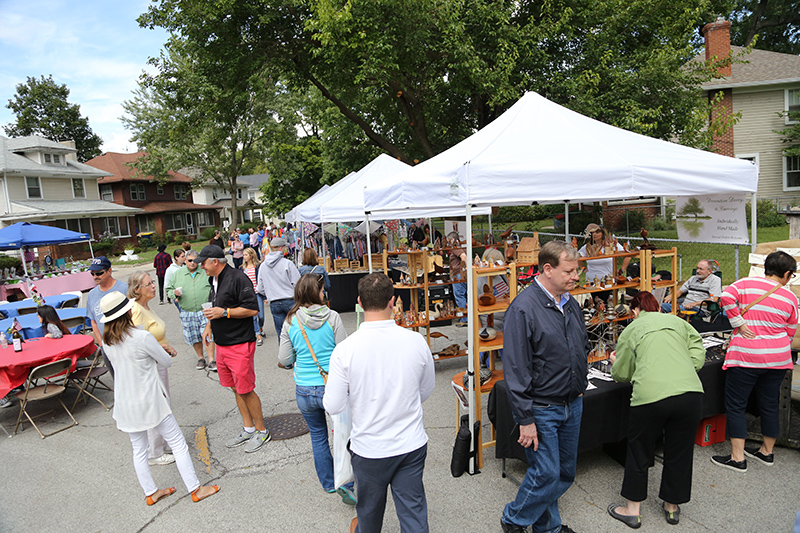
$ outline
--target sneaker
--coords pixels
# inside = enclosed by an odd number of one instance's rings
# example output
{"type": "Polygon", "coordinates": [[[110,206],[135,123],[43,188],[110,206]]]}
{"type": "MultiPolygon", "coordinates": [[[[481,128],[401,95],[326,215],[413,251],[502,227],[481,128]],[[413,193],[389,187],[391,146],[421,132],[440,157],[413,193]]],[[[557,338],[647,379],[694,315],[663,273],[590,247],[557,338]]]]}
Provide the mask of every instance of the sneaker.
{"type": "Polygon", "coordinates": [[[148,459],[148,464],[151,466],[167,465],[171,464],[175,462],[174,455],[167,453],[165,453],[161,456],[156,458],[148,459]]]}
{"type": "Polygon", "coordinates": [[[767,455],[760,452],[760,448],[754,448],[750,449],[746,448],[745,447],[744,454],[749,457],[755,459],[759,461],[766,466],[774,466],[774,453],[767,455]]]}
{"type": "Polygon", "coordinates": [[[217,372],[217,366],[216,361],[212,361],[208,363],[208,365],[207,369],[212,372],[217,372]]]}
{"type": "Polygon", "coordinates": [[[262,346],[263,344],[263,338],[261,337],[259,337],[256,342],[257,346],[262,346]]]}
{"type": "Polygon", "coordinates": [[[357,504],[357,500],[355,494],[347,487],[343,486],[335,490],[341,496],[342,502],[347,505],[351,505],[353,506],[357,504]]]}
{"type": "Polygon", "coordinates": [[[271,436],[268,430],[266,430],[263,432],[256,431],[251,437],[248,441],[244,451],[247,453],[251,453],[256,451],[260,449],[263,445],[271,440],[271,436]]]}
{"type": "Polygon", "coordinates": [[[0,408],[7,408],[12,406],[12,402],[8,397],[4,397],[0,399],[0,408]]]}
{"type": "Polygon", "coordinates": [[[231,448],[239,446],[244,444],[250,440],[254,433],[248,433],[243,429],[238,435],[226,441],[226,447],[231,448]]]}
{"type": "Polygon", "coordinates": [[[511,524],[504,522],[501,518],[501,528],[504,533],[526,533],[527,528],[515,524],[511,524]]]}
{"type": "Polygon", "coordinates": [[[743,473],[747,473],[747,463],[746,459],[740,462],[733,460],[731,455],[727,455],[723,456],[712,456],[711,462],[719,466],[723,467],[728,468],[737,472],[743,473]]]}
{"type": "Polygon", "coordinates": [[[576,533],[575,531],[568,526],[564,524],[562,524],[559,533],[576,533]]]}
{"type": "Polygon", "coordinates": [[[205,359],[198,359],[196,366],[197,371],[198,370],[202,370],[206,368],[206,363],[205,359]]]}

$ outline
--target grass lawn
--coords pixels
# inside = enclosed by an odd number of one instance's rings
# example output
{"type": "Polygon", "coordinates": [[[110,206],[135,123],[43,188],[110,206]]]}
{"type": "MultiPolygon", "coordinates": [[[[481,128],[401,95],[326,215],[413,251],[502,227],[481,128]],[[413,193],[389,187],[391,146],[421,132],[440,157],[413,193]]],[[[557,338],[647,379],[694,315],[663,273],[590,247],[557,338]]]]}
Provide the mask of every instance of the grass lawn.
{"type": "MultiPolygon", "coordinates": [[[[146,251],[137,254],[140,260],[132,261],[121,261],[119,257],[112,257],[111,260],[112,265],[126,265],[130,266],[137,265],[152,265],[156,254],[158,253],[156,247],[151,247],[146,251]]],[[[199,252],[208,242],[205,238],[200,240],[190,241],[193,249],[199,252]]],[[[171,255],[177,247],[181,245],[177,243],[173,243],[169,245],[165,251],[171,255]]]]}

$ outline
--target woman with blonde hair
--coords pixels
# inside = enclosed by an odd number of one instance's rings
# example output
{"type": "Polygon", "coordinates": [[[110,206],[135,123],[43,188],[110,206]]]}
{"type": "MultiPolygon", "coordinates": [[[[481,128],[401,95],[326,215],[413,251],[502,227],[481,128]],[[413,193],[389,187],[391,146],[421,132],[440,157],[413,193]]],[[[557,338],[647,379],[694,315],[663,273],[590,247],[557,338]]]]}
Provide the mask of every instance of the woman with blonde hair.
{"type": "MultiPolygon", "coordinates": [[[[617,243],[615,247],[613,235],[602,226],[595,223],[590,223],[586,229],[586,244],[578,250],[579,254],[583,257],[593,257],[620,252],[624,252],[623,246],[617,243]]],[[[598,259],[586,261],[586,281],[592,281],[596,278],[601,279],[606,276],[614,276],[613,268],[614,262],[612,258],[606,259],[598,259]]],[[[625,257],[621,263],[621,269],[625,272],[630,261],[630,257],[625,257]]]]}
{"type": "MultiPolygon", "coordinates": [[[[255,250],[253,247],[244,249],[243,254],[243,263],[240,268],[248,277],[253,284],[254,290],[256,290],[260,263],[255,250]]],[[[255,331],[257,338],[257,346],[263,345],[264,304],[264,296],[256,292],[258,304],[258,314],[253,317],[255,331]]]]}
{"type": "MultiPolygon", "coordinates": [[[[166,328],[164,320],[157,316],[149,307],[149,303],[155,296],[155,285],[149,274],[144,271],[136,271],[129,275],[127,297],[133,300],[132,311],[132,323],[151,333],[159,343],[164,351],[171,356],[175,356],[178,352],[166,341],[166,328]]],[[[149,454],[148,461],[150,465],[165,465],[174,462],[174,456],[164,452],[165,444],[164,439],[159,432],[151,428],[148,432],[149,444],[149,454]]],[[[170,400],[168,366],[158,364],[157,370],[164,388],[168,404],[170,400]]]]}
{"type": "Polygon", "coordinates": [[[118,429],[129,434],[133,449],[134,468],[145,495],[147,505],[153,505],[161,499],[174,493],[175,486],[159,490],[154,482],[147,457],[148,432],[154,431],[169,443],[174,454],[181,477],[194,502],[198,502],[218,492],[219,486],[202,486],[198,480],[185,439],[171,410],[165,389],[157,371],[156,366],[170,367],[171,358],[150,332],[137,329],[132,321],[131,308],[136,304],[121,293],[114,291],[103,297],[100,302],[102,317],[98,320],[105,325],[103,334],[104,350],[115,369],[113,417],[116,421],[118,429]]]}

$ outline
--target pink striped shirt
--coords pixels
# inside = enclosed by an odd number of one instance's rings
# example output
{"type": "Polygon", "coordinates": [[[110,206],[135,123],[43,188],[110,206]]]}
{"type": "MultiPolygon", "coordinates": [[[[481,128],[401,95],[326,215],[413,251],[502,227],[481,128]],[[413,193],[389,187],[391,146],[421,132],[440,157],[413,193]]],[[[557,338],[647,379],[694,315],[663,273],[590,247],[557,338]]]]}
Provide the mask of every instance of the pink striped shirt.
{"type": "Polygon", "coordinates": [[[793,367],[790,348],[798,323],[798,299],[789,289],[782,287],[762,301],[750,308],[743,318],[741,311],[775,286],[776,282],[763,278],[747,277],[737,281],[723,291],[720,300],[732,326],[736,328],[746,323],[748,328],[756,335],[756,339],[745,339],[736,330],[732,338],[723,368],[736,366],[740,367],[778,369],[789,369],[793,367]]]}
{"type": "Polygon", "coordinates": [[[254,288],[256,287],[257,283],[256,275],[256,271],[255,267],[251,267],[253,268],[243,268],[243,270],[253,284],[254,288]]]}

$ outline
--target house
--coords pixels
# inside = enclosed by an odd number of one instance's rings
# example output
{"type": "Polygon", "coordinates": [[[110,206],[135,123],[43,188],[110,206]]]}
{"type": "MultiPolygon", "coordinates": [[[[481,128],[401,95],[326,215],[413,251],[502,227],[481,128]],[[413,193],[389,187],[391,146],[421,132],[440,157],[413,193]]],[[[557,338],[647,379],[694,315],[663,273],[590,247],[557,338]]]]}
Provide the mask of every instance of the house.
{"type": "MultiPolygon", "coordinates": [[[[194,204],[210,206],[219,211],[219,217],[222,225],[229,225],[231,221],[231,193],[223,189],[219,184],[211,183],[206,184],[191,191],[194,204]]],[[[243,184],[237,183],[237,203],[240,205],[246,201],[247,195],[247,185],[243,184]]],[[[240,206],[238,220],[242,223],[242,215],[240,206]]]]}
{"type": "Polygon", "coordinates": [[[237,178],[237,182],[245,184],[248,186],[246,193],[247,200],[241,205],[241,219],[245,222],[263,222],[267,223],[274,222],[277,226],[281,219],[276,218],[269,218],[265,219],[262,210],[265,206],[262,200],[263,193],[261,191],[261,186],[269,180],[270,174],[260,174],[241,176],[237,178]]]}
{"type": "Polygon", "coordinates": [[[186,235],[199,235],[204,228],[219,226],[218,207],[197,204],[192,201],[191,178],[182,173],[169,171],[169,180],[165,183],[154,182],[152,176],[140,176],[131,165],[135,160],[145,155],[144,151],[130,154],[108,152],[89,160],[86,164],[103,171],[105,176],[98,180],[100,198],[116,204],[134,207],[142,210],[142,214],[137,215],[131,229],[132,235],[152,233],[163,234],[167,232],[174,232],[186,235]]]}
{"type": "MultiPolygon", "coordinates": [[[[722,113],[741,113],[741,119],[723,135],[714,139],[713,149],[721,154],[754,161],[759,170],[758,198],[781,199],[781,205],[787,200],[800,198],[800,157],[784,157],[782,151],[785,146],[781,135],[775,130],[782,130],[796,123],[781,115],[789,111],[800,111],[800,56],[753,49],[750,53],[740,56],[745,61],[718,68],[720,77],[701,85],[709,99],[722,92],[722,113]]],[[[732,53],[734,57],[743,53],[744,49],[730,45],[730,22],[719,19],[703,27],[702,32],[705,39],[705,59],[725,59],[732,53]]],[[[695,60],[704,59],[698,56],[695,60]]]]}
{"type": "MultiPolygon", "coordinates": [[[[105,171],[77,162],[76,151],[73,141],[56,142],[37,136],[10,138],[0,136],[0,170],[2,181],[0,188],[0,226],[4,227],[21,221],[54,226],[89,234],[96,238],[101,232],[110,231],[120,238],[129,237],[133,229],[132,218],[143,211],[138,207],[119,205],[99,197],[97,182],[109,174],[105,171]]],[[[72,254],[75,258],[89,257],[83,244],[54,247],[57,258],[72,254]]]]}

